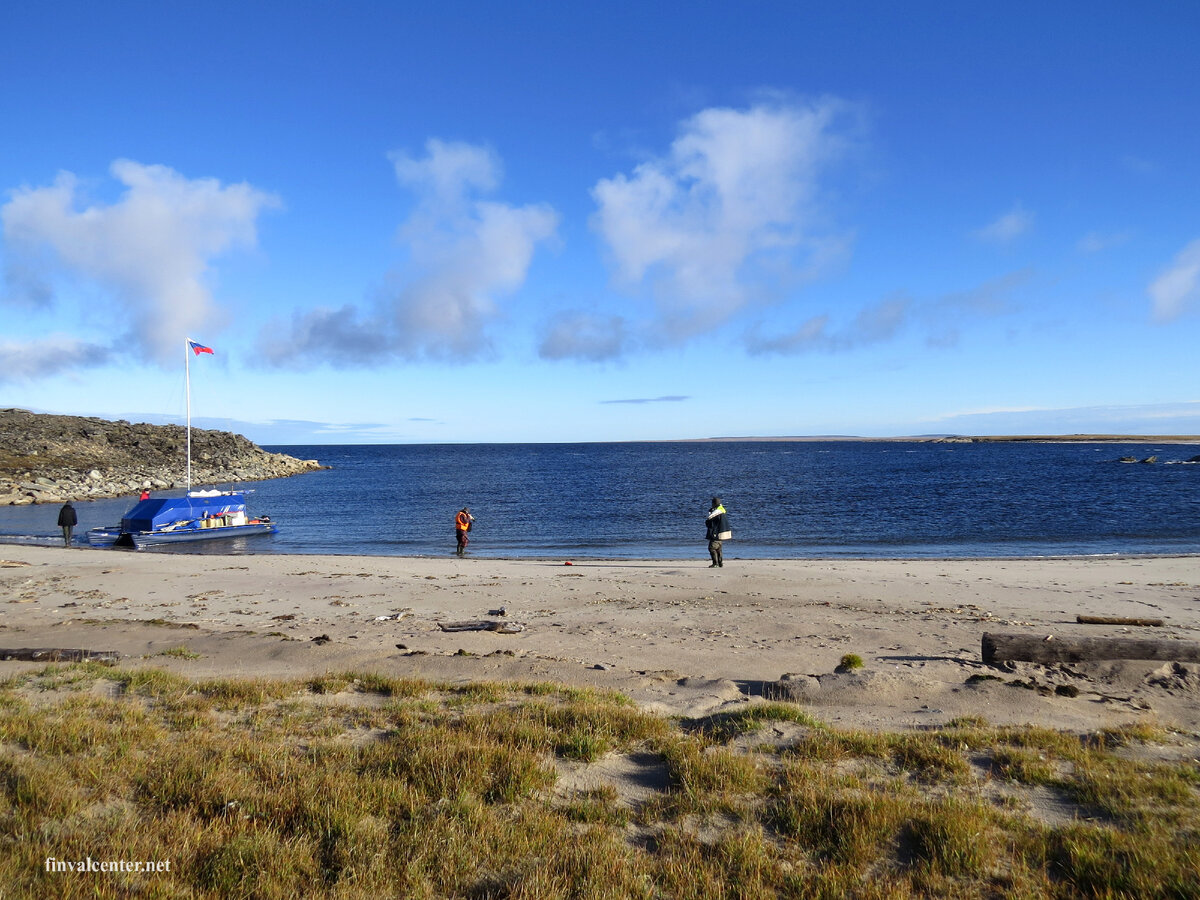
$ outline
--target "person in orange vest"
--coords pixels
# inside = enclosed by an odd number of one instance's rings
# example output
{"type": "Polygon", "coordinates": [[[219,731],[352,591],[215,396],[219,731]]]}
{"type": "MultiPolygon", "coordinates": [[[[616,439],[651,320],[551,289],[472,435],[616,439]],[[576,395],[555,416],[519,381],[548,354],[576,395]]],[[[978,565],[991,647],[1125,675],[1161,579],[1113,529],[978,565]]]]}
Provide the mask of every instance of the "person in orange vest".
{"type": "Polygon", "coordinates": [[[455,527],[457,547],[456,554],[460,557],[464,556],[466,547],[468,541],[467,532],[471,529],[474,518],[470,513],[468,508],[464,506],[456,515],[455,520],[455,527]]]}

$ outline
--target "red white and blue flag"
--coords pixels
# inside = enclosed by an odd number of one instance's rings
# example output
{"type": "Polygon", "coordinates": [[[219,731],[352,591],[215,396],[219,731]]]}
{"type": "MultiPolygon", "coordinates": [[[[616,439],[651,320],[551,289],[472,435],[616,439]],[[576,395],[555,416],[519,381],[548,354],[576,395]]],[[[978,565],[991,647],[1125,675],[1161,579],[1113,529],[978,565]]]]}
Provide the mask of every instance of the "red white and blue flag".
{"type": "Polygon", "coordinates": [[[214,351],[210,348],[188,338],[187,342],[188,346],[193,350],[196,355],[203,353],[214,354],[214,351]]]}

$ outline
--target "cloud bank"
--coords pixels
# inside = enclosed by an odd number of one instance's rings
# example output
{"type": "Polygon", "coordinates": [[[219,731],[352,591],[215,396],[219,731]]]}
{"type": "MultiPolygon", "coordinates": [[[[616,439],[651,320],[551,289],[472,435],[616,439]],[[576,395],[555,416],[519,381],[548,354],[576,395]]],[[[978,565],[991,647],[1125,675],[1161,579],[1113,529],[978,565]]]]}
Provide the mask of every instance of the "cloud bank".
{"type": "Polygon", "coordinates": [[[1200,301],[1200,238],[1188,244],[1147,288],[1153,302],[1153,314],[1156,321],[1167,322],[1177,319],[1191,306],[1200,301]]]}
{"type": "Polygon", "coordinates": [[[747,351],[753,355],[792,355],[815,352],[830,353],[848,351],[893,339],[905,331],[917,329],[929,346],[951,346],[957,343],[964,323],[1001,316],[1015,311],[1012,294],[1034,277],[1032,269],[1021,269],[987,281],[971,289],[920,300],[899,292],[863,308],[846,324],[837,327],[830,315],[824,314],[811,317],[794,330],[776,335],[763,335],[761,327],[751,329],[743,340],[747,351]]]}
{"type": "Polygon", "coordinates": [[[373,302],[364,308],[351,304],[296,313],[288,323],[274,323],[260,337],[261,356],[276,365],[308,367],[322,362],[341,367],[364,366],[395,358],[464,361],[487,355],[493,349],[489,328],[500,315],[500,300],[518,290],[525,280],[537,246],[555,236],[559,218],[554,209],[544,204],[517,206],[477,198],[479,194],[496,190],[502,178],[501,160],[487,147],[430,139],[419,159],[397,151],[391,157],[398,182],[417,197],[416,207],[397,233],[408,254],[408,265],[389,273],[373,302]]]}
{"type": "Polygon", "coordinates": [[[594,362],[599,362],[620,357],[631,348],[634,339],[629,325],[622,317],[614,315],[601,315],[580,311],[570,311],[556,314],[543,330],[539,351],[541,358],[553,360],[576,359],[594,362]]]}
{"type": "Polygon", "coordinates": [[[911,299],[898,295],[862,309],[848,325],[840,329],[831,326],[831,317],[826,314],[811,317],[798,328],[782,335],[766,337],[757,329],[752,329],[745,339],[746,350],[753,355],[790,355],[808,352],[834,352],[851,350],[894,337],[908,322],[913,304],[911,299]]]}
{"type": "Polygon", "coordinates": [[[64,273],[101,285],[107,309],[89,310],[117,327],[119,343],[163,364],[177,362],[181,339],[215,324],[219,312],[206,282],[213,260],[235,247],[250,247],[256,243],[256,221],[261,212],[278,204],[277,198],[244,184],[223,185],[215,179],[189,179],[168,167],[118,159],[110,166],[111,175],[125,187],[122,196],[113,204],[80,207],[82,193],[78,179],[70,173],[61,172],[51,187],[18,189],[0,210],[0,218],[10,258],[8,275],[24,299],[48,307],[55,301],[50,285],[55,274],[64,273]]]}
{"type": "MultiPolygon", "coordinates": [[[[647,322],[638,323],[637,339],[652,343],[672,343],[714,329],[751,304],[773,301],[844,253],[847,239],[830,228],[821,211],[822,179],[831,166],[845,156],[850,145],[851,108],[834,100],[807,104],[764,103],[747,109],[708,108],[683,122],[667,153],[597,183],[591,191],[597,208],[591,224],[608,251],[618,289],[648,293],[652,303],[647,322]]],[[[597,359],[614,357],[633,345],[634,324],[583,312],[565,312],[547,326],[540,349],[543,357],[597,359]]]]}
{"type": "Polygon", "coordinates": [[[33,342],[0,342],[0,384],[50,377],[82,368],[92,368],[104,365],[112,360],[113,355],[109,348],[60,335],[33,342]]]}

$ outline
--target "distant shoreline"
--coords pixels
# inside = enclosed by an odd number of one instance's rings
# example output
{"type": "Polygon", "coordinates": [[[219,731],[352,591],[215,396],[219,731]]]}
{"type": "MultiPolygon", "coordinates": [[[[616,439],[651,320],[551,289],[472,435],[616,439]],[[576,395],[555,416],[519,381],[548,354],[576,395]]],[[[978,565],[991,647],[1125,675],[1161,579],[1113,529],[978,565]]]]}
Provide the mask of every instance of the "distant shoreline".
{"type": "Polygon", "coordinates": [[[878,437],[868,437],[848,435],[792,436],[729,436],[686,439],[678,439],[679,443],[722,442],[905,442],[928,443],[1124,443],[1200,444],[1200,435],[1130,435],[1108,434],[1072,434],[1068,435],[995,435],[989,436],[953,435],[933,435],[878,437]]]}

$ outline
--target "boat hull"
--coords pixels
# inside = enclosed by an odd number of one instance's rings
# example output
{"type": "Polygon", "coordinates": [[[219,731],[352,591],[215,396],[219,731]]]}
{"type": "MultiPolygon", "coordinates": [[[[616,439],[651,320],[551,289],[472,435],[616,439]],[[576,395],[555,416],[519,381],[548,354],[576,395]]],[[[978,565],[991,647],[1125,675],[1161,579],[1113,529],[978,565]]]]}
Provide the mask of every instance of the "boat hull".
{"type": "Polygon", "coordinates": [[[112,546],[118,542],[121,537],[122,533],[118,525],[111,527],[100,527],[89,530],[85,536],[89,544],[94,547],[105,547],[112,546]]]}
{"type": "Polygon", "coordinates": [[[140,549],[147,546],[155,546],[161,544],[232,538],[251,535],[276,533],[279,529],[270,522],[202,528],[182,528],[170,531],[130,532],[121,536],[128,538],[135,548],[140,549]]]}

